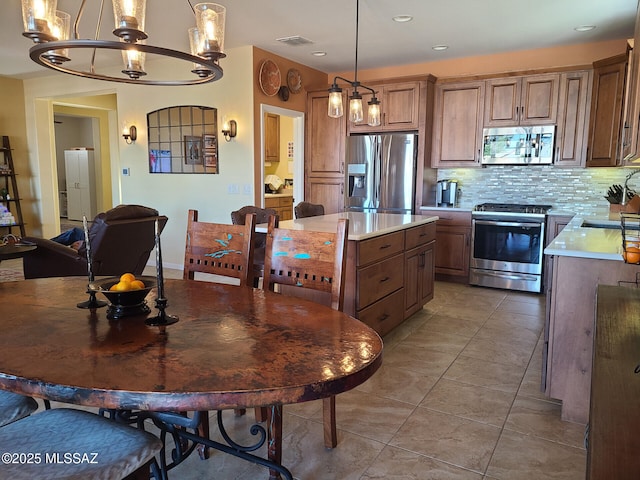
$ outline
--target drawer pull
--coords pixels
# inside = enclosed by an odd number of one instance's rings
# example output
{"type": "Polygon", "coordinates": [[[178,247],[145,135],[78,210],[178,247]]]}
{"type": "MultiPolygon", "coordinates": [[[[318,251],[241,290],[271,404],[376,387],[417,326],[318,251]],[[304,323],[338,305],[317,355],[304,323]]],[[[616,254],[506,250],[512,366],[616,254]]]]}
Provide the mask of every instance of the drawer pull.
{"type": "Polygon", "coordinates": [[[380,250],[386,249],[391,247],[393,245],[389,244],[385,244],[385,245],[380,246],[380,250]]]}
{"type": "Polygon", "coordinates": [[[380,281],[380,283],[383,283],[391,279],[388,276],[383,278],[380,281]]]}
{"type": "Polygon", "coordinates": [[[385,313],[379,318],[380,323],[381,322],[384,321],[390,317],[391,316],[385,313]]]}

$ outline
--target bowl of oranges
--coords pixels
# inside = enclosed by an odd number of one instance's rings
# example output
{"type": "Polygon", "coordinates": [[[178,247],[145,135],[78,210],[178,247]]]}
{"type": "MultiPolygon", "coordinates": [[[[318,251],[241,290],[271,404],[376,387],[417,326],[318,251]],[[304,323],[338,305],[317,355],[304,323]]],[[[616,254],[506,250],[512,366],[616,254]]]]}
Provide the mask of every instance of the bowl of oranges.
{"type": "Polygon", "coordinates": [[[125,316],[145,314],[151,312],[146,303],[145,298],[156,285],[156,278],[151,276],[136,276],[130,273],[126,273],[118,277],[113,277],[97,280],[89,284],[90,289],[105,296],[110,303],[107,313],[107,318],[114,319],[120,318],[125,316]]]}

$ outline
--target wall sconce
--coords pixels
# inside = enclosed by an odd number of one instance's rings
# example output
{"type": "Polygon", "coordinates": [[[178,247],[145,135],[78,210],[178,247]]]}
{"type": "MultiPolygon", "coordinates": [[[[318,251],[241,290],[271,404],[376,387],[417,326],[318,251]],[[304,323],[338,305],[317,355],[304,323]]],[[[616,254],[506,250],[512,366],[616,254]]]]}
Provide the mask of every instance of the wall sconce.
{"type": "Polygon", "coordinates": [[[231,120],[227,122],[225,121],[221,130],[223,135],[224,135],[225,141],[229,142],[232,138],[236,137],[237,133],[237,123],[235,120],[231,120]]]}
{"type": "Polygon", "coordinates": [[[126,143],[129,144],[135,143],[135,142],[137,138],[137,128],[133,125],[129,126],[131,127],[124,127],[122,135],[125,140],[126,143]]]}

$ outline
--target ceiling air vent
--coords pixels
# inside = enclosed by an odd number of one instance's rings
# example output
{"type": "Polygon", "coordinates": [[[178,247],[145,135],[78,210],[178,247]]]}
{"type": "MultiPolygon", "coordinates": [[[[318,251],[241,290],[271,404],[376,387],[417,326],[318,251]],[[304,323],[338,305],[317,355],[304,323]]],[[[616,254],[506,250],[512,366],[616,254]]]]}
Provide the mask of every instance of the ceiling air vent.
{"type": "Polygon", "coordinates": [[[281,42],[290,46],[298,46],[310,44],[314,43],[310,40],[300,36],[295,35],[297,36],[282,37],[275,40],[281,42]]]}

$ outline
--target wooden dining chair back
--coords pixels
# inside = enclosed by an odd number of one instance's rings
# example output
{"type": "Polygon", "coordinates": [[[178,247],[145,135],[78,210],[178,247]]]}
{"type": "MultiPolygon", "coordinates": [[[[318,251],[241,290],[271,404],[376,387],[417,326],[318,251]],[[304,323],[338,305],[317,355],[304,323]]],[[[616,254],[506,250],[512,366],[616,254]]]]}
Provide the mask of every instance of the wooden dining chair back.
{"type": "Polygon", "coordinates": [[[266,241],[265,266],[263,288],[288,294],[314,299],[304,292],[308,289],[328,294],[329,300],[321,303],[326,303],[334,309],[342,311],[344,300],[344,276],[346,272],[346,254],[348,230],[348,219],[338,219],[337,232],[312,232],[277,228],[277,218],[270,216],[266,241]]]}
{"type": "MultiPolygon", "coordinates": [[[[339,219],[336,232],[313,232],[278,228],[278,221],[276,217],[270,217],[267,234],[263,289],[304,298],[327,304],[336,310],[343,310],[346,268],[348,227],[349,223],[348,219],[339,219]],[[308,295],[308,291],[323,293],[323,298],[308,295]]],[[[323,399],[323,421],[324,443],[326,448],[334,448],[337,444],[337,435],[335,395],[323,399]]],[[[260,416],[272,415],[267,421],[280,423],[271,441],[275,450],[281,449],[282,441],[281,416],[281,406],[272,406],[271,410],[263,408],[260,416]]]]}
{"type": "Polygon", "coordinates": [[[197,272],[235,278],[239,279],[240,285],[253,286],[253,262],[256,218],[255,214],[247,215],[244,225],[234,225],[203,222],[198,221],[198,210],[189,210],[185,250],[183,278],[193,280],[197,272]]]}
{"type": "Polygon", "coordinates": [[[324,206],[321,204],[315,204],[308,202],[303,201],[297,204],[294,208],[295,219],[302,218],[324,215],[324,206]]]}

